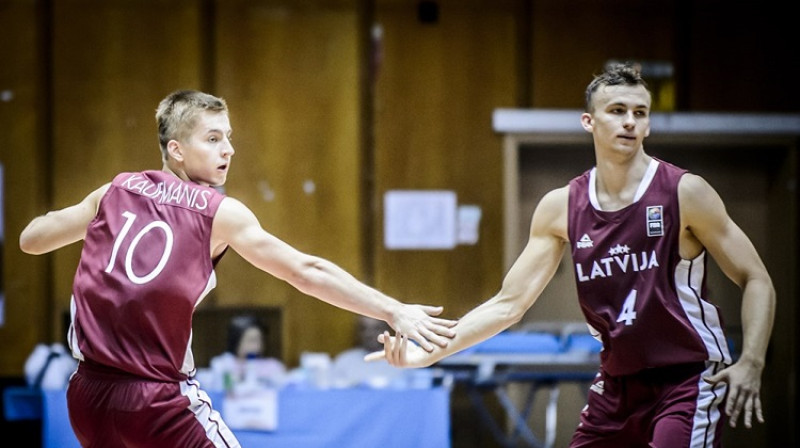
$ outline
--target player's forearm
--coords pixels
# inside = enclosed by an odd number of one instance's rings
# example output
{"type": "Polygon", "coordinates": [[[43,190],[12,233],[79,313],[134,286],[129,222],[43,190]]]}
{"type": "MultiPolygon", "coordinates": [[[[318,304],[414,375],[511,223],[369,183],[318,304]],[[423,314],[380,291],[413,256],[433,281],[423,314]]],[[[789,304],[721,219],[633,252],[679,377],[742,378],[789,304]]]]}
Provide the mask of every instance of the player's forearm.
{"type": "Polygon", "coordinates": [[[743,343],[741,358],[763,368],[766,353],[773,326],[776,300],[775,290],[770,279],[766,277],[750,280],[746,285],[743,292],[741,315],[743,335],[743,343]]]}
{"type": "Polygon", "coordinates": [[[429,359],[431,365],[448,356],[463,350],[489,338],[505,330],[520,320],[527,309],[521,301],[499,294],[483,303],[459,319],[454,329],[455,334],[446,347],[435,347],[429,359]]]}
{"type": "Polygon", "coordinates": [[[436,358],[434,362],[491,337],[520,321],[529,308],[533,305],[553,276],[563,253],[563,243],[558,238],[537,238],[536,244],[530,244],[512,266],[504,279],[502,287],[496,295],[475,308],[460,319],[454,328],[456,335],[444,350],[437,347],[432,355],[436,358]]]}
{"type": "Polygon", "coordinates": [[[330,261],[315,257],[311,257],[308,261],[304,262],[301,270],[290,282],[300,291],[340,308],[369,317],[389,322],[401,307],[402,303],[359,281],[354,277],[330,261]]]}

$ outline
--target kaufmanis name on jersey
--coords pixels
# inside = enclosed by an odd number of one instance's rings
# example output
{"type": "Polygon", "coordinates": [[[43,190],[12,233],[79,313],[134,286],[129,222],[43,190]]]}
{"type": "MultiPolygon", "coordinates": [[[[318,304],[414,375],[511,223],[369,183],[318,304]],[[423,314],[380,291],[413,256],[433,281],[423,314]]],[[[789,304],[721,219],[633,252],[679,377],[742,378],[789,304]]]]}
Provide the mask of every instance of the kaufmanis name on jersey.
{"type": "Polygon", "coordinates": [[[212,191],[205,189],[197,188],[188,183],[177,180],[168,184],[164,182],[155,183],[144,177],[137,174],[133,174],[122,182],[122,187],[128,190],[153,199],[162,204],[165,203],[177,205],[204,211],[208,206],[209,197],[212,195],[212,191]]]}

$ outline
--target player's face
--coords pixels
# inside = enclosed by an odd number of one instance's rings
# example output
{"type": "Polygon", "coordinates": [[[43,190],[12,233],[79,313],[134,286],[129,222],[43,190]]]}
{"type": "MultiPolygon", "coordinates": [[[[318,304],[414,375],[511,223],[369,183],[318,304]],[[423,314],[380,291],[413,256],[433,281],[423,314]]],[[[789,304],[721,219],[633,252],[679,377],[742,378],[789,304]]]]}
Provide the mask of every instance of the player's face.
{"type": "Polygon", "coordinates": [[[190,135],[181,144],[183,158],[183,167],[187,177],[198,184],[210,186],[220,186],[225,183],[233,154],[235,152],[230,140],[231,130],[228,113],[203,112],[198,116],[196,124],[190,135]]]}
{"type": "Polygon", "coordinates": [[[244,331],[241,337],[236,355],[240,358],[246,358],[252,356],[262,356],[263,348],[263,336],[261,330],[256,327],[250,327],[244,331]]]}
{"type": "Polygon", "coordinates": [[[585,114],[582,118],[584,127],[593,134],[595,143],[601,150],[606,148],[628,154],[634,153],[643,149],[643,141],[650,133],[650,114],[651,98],[645,87],[620,85],[618,86],[601,86],[593,97],[594,112],[585,114]]]}

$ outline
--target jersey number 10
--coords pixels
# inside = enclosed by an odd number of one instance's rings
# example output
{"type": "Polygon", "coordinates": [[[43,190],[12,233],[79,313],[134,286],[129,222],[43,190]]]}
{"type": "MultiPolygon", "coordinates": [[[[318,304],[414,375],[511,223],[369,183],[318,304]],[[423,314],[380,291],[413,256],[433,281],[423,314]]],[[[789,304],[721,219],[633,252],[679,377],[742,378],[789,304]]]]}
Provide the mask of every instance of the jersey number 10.
{"type": "MultiPolygon", "coordinates": [[[[125,271],[127,276],[130,281],[136,284],[143,284],[147,283],[157,276],[164,268],[171,254],[174,239],[172,231],[168,224],[162,221],[153,221],[140,230],[134,237],[127,249],[125,255],[125,271]],[[133,254],[142,237],[153,229],[160,229],[165,233],[166,239],[165,246],[158,264],[151,272],[143,276],[139,276],[134,273],[132,267],[133,254]]],[[[121,214],[126,218],[126,221],[116,238],[108,265],[104,271],[110,274],[113,270],[117,256],[123,241],[129,232],[137,216],[133,213],[126,211],[121,214]]]]}

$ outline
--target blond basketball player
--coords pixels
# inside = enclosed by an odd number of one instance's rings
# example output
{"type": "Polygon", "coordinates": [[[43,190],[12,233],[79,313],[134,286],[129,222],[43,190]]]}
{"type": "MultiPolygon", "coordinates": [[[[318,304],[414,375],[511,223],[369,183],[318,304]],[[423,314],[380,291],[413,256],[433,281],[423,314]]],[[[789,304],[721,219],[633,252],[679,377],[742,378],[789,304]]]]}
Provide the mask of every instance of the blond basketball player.
{"type": "Polygon", "coordinates": [[[33,219],[20,235],[20,248],[30,254],[43,254],[83,239],[83,249],[73,284],[69,344],[80,365],[68,384],[67,396],[70,422],[82,446],[133,448],[239,447],[237,440],[194,379],[195,367],[190,345],[192,337],[192,312],[216,283],[214,267],[229,247],[255,266],[287,282],[303,292],[341,308],[387,322],[393,329],[409,336],[427,349],[448,344],[455,321],[437,318],[442,308],[401,303],[362,283],[331,262],[301,252],[264,230],[251,210],[242,203],[211,188],[225,183],[234,153],[227,104],[221,99],[198,91],[177,91],[164,98],[156,112],[163,165],[161,171],[123,172],[76,204],[33,219]]]}

